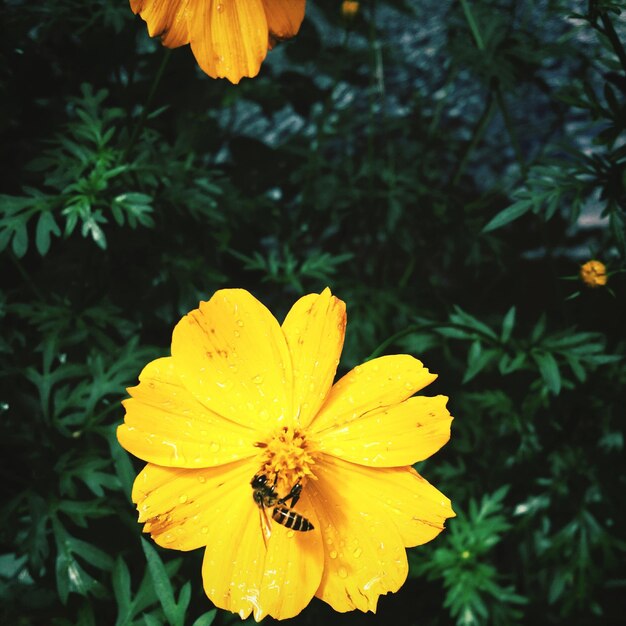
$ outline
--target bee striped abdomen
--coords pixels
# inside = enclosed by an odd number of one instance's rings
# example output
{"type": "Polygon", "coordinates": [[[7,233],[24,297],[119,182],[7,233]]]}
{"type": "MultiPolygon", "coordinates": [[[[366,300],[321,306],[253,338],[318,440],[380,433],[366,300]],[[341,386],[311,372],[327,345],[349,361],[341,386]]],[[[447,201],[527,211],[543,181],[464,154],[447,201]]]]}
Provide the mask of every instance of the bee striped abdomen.
{"type": "Polygon", "coordinates": [[[305,517],[299,514],[292,509],[284,506],[277,506],[273,509],[272,516],[273,520],[282,525],[292,530],[304,532],[312,530],[315,527],[305,517]]]}

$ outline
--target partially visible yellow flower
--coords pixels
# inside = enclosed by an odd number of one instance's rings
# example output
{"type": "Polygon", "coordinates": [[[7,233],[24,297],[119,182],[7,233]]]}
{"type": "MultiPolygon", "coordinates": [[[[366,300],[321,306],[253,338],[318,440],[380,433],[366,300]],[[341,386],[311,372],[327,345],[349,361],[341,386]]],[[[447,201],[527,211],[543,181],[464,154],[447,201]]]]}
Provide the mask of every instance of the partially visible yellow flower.
{"type": "Polygon", "coordinates": [[[345,0],[342,2],[341,11],[343,16],[347,18],[352,18],[358,13],[360,5],[359,1],[353,0],[345,0]]]}
{"type": "Polygon", "coordinates": [[[258,620],[267,615],[280,619],[297,615],[315,595],[342,613],[354,609],[375,611],[379,595],[398,590],[408,575],[406,547],[427,543],[442,531],[445,519],[455,516],[449,500],[410,466],[432,455],[449,440],[451,419],[444,396],[411,396],[436,379],[417,359],[407,355],[383,356],[357,367],[332,385],[343,345],[346,320],[345,304],[327,290],[298,299],[281,326],[268,310],[246,290],[230,289],[219,291],[184,317],[174,329],[170,356],[148,363],[125,403],[125,423],[118,428],[117,439],[125,449],[148,463],[135,480],[132,495],[145,529],[160,546],[181,550],[205,549],[202,573],[205,592],[216,606],[258,620]]]}
{"type": "Polygon", "coordinates": [[[601,262],[597,260],[590,260],[581,266],[580,271],[580,278],[588,287],[595,288],[606,285],[608,279],[605,265],[601,262]]]}
{"type": "Polygon", "coordinates": [[[257,75],[268,51],[277,40],[286,39],[296,35],[304,17],[306,0],[130,0],[131,10],[146,20],[150,37],[160,36],[164,46],[173,48],[190,43],[194,55],[202,70],[214,78],[225,77],[233,83],[238,83],[242,77],[253,77],[257,75]]]}

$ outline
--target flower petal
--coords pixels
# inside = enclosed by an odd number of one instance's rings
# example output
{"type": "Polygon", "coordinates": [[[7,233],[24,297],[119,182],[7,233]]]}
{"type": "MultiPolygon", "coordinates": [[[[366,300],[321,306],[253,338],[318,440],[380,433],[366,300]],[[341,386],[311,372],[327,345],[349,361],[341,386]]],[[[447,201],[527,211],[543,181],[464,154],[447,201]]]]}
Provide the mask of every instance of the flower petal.
{"type": "Polygon", "coordinates": [[[379,595],[395,591],[403,584],[407,574],[407,561],[404,547],[415,546],[431,540],[442,530],[444,519],[454,516],[449,500],[420,476],[411,468],[372,469],[325,456],[316,467],[317,480],[307,483],[307,490],[316,508],[323,533],[326,550],[322,582],[315,596],[327,602],[336,610],[341,612],[355,609],[375,611],[379,595]]]}
{"type": "Polygon", "coordinates": [[[378,484],[369,481],[380,471],[356,466],[339,460],[325,459],[316,466],[317,481],[309,481],[307,488],[316,508],[323,533],[325,548],[324,570],[321,583],[316,596],[328,603],[337,611],[343,612],[355,609],[375,611],[378,599],[381,594],[398,590],[405,580],[408,572],[407,558],[401,535],[390,514],[381,502],[386,494],[377,491],[378,484]]]}
{"type": "Polygon", "coordinates": [[[145,521],[144,532],[149,532],[156,543],[164,547],[189,551],[206,545],[203,567],[203,580],[206,593],[216,606],[240,614],[243,619],[253,612],[258,621],[267,614],[282,619],[297,615],[309,602],[319,585],[322,573],[323,551],[318,519],[306,494],[298,501],[297,511],[307,517],[317,529],[309,532],[295,532],[273,522],[271,535],[266,548],[260,521],[260,512],[253,500],[250,481],[255,469],[251,462],[244,461],[217,468],[191,470],[166,468],[148,464],[135,480],[132,497],[140,512],[139,521],[145,521]]]}
{"type": "Polygon", "coordinates": [[[323,430],[346,424],[375,409],[400,403],[436,379],[436,375],[429,372],[420,361],[408,355],[391,355],[374,359],[356,367],[337,382],[332,388],[325,403],[311,424],[311,432],[318,433],[323,430]]]}
{"type": "Polygon", "coordinates": [[[253,77],[257,75],[268,50],[268,27],[262,0],[247,0],[243,2],[235,0],[206,0],[195,4],[195,9],[190,24],[192,50],[201,68],[212,78],[225,77],[233,83],[238,83],[243,76],[253,77]]]}
{"type": "Polygon", "coordinates": [[[255,471],[254,464],[247,460],[214,468],[194,469],[172,468],[149,464],[140,472],[133,485],[132,498],[139,512],[139,522],[145,522],[144,531],[150,533],[155,542],[163,547],[181,550],[190,550],[205,546],[214,540],[209,531],[216,521],[228,515],[237,494],[240,500],[249,499],[253,505],[250,481],[255,471]]]}
{"type": "Polygon", "coordinates": [[[297,506],[298,511],[313,523],[315,529],[308,532],[295,532],[273,522],[270,539],[265,547],[258,508],[253,504],[249,486],[242,502],[232,497],[230,510],[210,529],[211,543],[206,550],[203,565],[203,583],[206,594],[217,607],[238,613],[243,620],[252,612],[257,622],[268,614],[277,619],[285,619],[297,615],[310,601],[320,584],[323,564],[323,548],[318,519],[307,495],[303,495],[297,506]]]}
{"type": "Polygon", "coordinates": [[[188,7],[192,0],[130,0],[131,10],[136,14],[139,13],[148,26],[148,32],[151,37],[160,36],[164,45],[171,48],[177,47],[190,42],[189,27],[189,15],[192,9],[188,7]]]}
{"type": "Polygon", "coordinates": [[[333,296],[327,287],[321,294],[310,294],[299,299],[290,310],[283,323],[282,328],[291,354],[294,376],[294,410],[301,426],[306,427],[317,412],[324,401],[333,382],[341,353],[345,333],[346,319],[345,303],[333,296]]]}
{"type": "Polygon", "coordinates": [[[410,467],[384,468],[374,469],[346,462],[330,457],[324,457],[324,467],[338,484],[351,485],[351,490],[347,497],[355,499],[359,502],[367,502],[372,507],[383,511],[400,534],[404,546],[409,547],[423,544],[435,538],[444,528],[444,520],[455,516],[449,499],[410,467]]]}
{"type": "Polygon", "coordinates": [[[228,420],[206,408],[183,386],[177,374],[173,359],[169,357],[155,360],[147,365],[139,376],[140,384],[128,390],[132,397],[123,402],[126,412],[124,424],[118,427],[117,434],[118,440],[125,449],[143,460],[170,467],[209,467],[256,455],[259,451],[254,445],[258,438],[254,430],[228,420]]]}
{"type": "Polygon", "coordinates": [[[305,0],[262,0],[266,14],[269,30],[272,36],[278,39],[285,39],[290,38],[296,35],[304,18],[305,12],[305,0]]]}
{"type": "Polygon", "coordinates": [[[215,412],[238,424],[262,431],[293,419],[292,402],[292,379],[291,360],[284,336],[276,320],[268,310],[247,291],[239,289],[217,291],[208,302],[201,302],[200,307],[184,317],[173,330],[172,353],[177,373],[183,385],[203,404],[215,412]]]}
{"type": "Polygon", "coordinates": [[[401,403],[371,411],[347,424],[325,429],[317,447],[322,451],[352,462],[370,466],[387,467],[407,466],[427,458],[441,448],[450,439],[450,426],[452,418],[446,408],[447,397],[443,396],[429,397],[420,396],[410,398],[401,403]]]}

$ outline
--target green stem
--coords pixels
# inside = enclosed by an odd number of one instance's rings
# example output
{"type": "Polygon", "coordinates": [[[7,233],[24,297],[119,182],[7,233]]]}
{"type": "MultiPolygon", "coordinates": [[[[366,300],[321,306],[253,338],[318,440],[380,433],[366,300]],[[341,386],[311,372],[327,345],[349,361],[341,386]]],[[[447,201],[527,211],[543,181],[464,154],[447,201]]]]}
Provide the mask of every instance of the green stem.
{"type": "Polygon", "coordinates": [[[471,141],[469,142],[461,159],[451,180],[451,185],[456,187],[466,167],[472,153],[481,140],[492,117],[495,110],[496,103],[492,96],[492,92],[489,92],[487,101],[484,110],[475,126],[471,141]]]}
{"type": "Polygon", "coordinates": [[[160,65],[154,78],[149,91],[140,117],[135,126],[130,137],[125,151],[124,152],[122,161],[126,162],[130,153],[136,142],[145,124],[150,108],[150,106],[154,97],[158,86],[161,80],[166,66],[171,55],[171,49],[166,49],[163,55],[160,65]]]}
{"type": "Polygon", "coordinates": [[[522,176],[525,180],[527,171],[527,165],[523,156],[517,135],[517,134],[511,120],[509,112],[501,90],[500,86],[496,86],[495,89],[496,99],[502,115],[513,148],[518,162],[519,164],[522,176]]]}
{"type": "Polygon", "coordinates": [[[393,344],[399,339],[410,334],[421,331],[436,330],[446,328],[459,330],[478,335],[487,343],[494,345],[502,345],[500,341],[495,339],[491,336],[475,328],[461,324],[451,323],[437,323],[431,322],[411,325],[393,335],[381,343],[370,355],[366,360],[366,362],[381,355],[389,346],[393,344]]]}

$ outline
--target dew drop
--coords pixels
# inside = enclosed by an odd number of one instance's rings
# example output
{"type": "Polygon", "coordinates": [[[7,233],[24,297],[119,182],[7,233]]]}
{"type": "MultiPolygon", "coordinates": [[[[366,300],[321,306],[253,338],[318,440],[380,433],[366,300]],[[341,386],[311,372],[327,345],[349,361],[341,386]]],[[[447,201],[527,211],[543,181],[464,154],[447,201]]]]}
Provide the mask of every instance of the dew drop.
{"type": "Polygon", "coordinates": [[[362,553],[362,549],[359,547],[358,547],[352,551],[355,558],[359,558],[360,557],[362,553]]]}
{"type": "Polygon", "coordinates": [[[164,542],[169,544],[175,541],[175,536],[171,533],[167,533],[164,537],[164,542]]]}
{"type": "Polygon", "coordinates": [[[294,537],[295,534],[293,530],[289,530],[287,533],[287,537],[290,538],[294,537]]]}
{"type": "Polygon", "coordinates": [[[340,567],[337,572],[339,577],[344,579],[347,578],[348,573],[345,567],[340,567]]]}
{"type": "Polygon", "coordinates": [[[336,559],[338,555],[338,554],[335,550],[331,550],[329,553],[329,557],[332,559],[336,559]]]}
{"type": "Polygon", "coordinates": [[[202,534],[207,534],[209,529],[207,528],[209,527],[203,526],[201,529],[202,534]]]}
{"type": "Polygon", "coordinates": [[[184,494],[180,496],[179,497],[179,501],[182,505],[183,504],[188,501],[188,496],[184,494]]]}
{"type": "Polygon", "coordinates": [[[201,483],[206,483],[206,477],[203,475],[199,475],[198,477],[198,481],[201,483]]]}
{"type": "MultiPolygon", "coordinates": [[[[236,321],[237,326],[242,327],[244,326],[244,322],[240,319],[236,321]]],[[[220,7],[222,7],[223,8],[221,4],[218,4],[218,11],[222,10],[221,9],[220,7]]]]}
{"type": "Polygon", "coordinates": [[[261,375],[257,375],[252,379],[254,383],[258,385],[262,383],[263,382],[263,378],[261,375]]]}
{"type": "MultiPolygon", "coordinates": [[[[218,3],[216,8],[218,13],[222,13],[224,9],[224,7],[222,3],[218,3]]],[[[239,319],[238,324],[240,321],[239,319]]]]}
{"type": "Polygon", "coordinates": [[[210,451],[216,453],[214,452],[218,452],[220,448],[220,445],[216,442],[211,442],[210,447],[210,451]]]}
{"type": "Polygon", "coordinates": [[[236,330],[235,330],[233,334],[234,334],[234,336],[238,338],[239,336],[240,338],[240,331],[236,330]]]}

